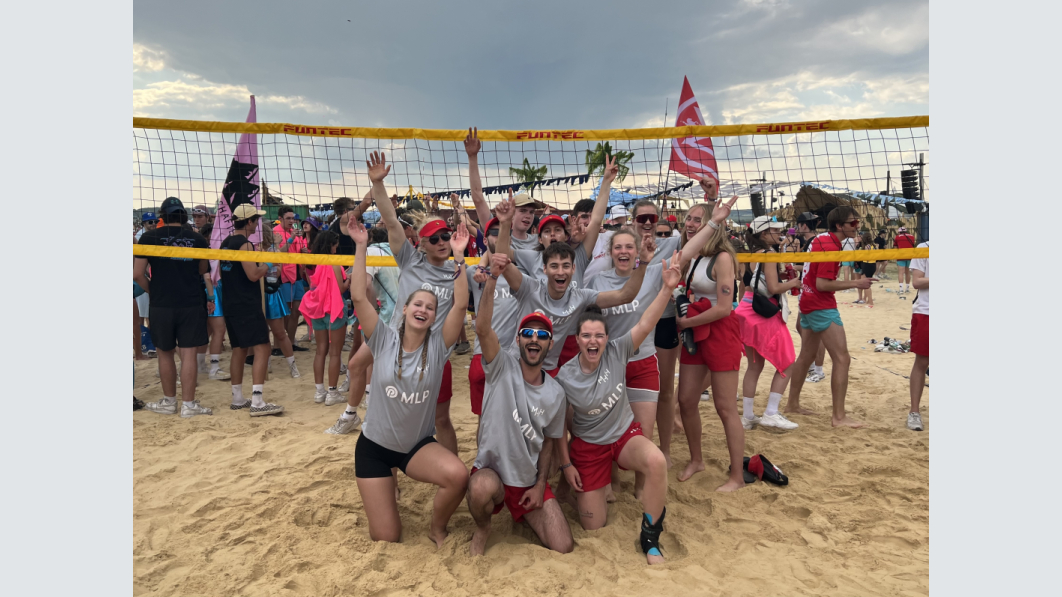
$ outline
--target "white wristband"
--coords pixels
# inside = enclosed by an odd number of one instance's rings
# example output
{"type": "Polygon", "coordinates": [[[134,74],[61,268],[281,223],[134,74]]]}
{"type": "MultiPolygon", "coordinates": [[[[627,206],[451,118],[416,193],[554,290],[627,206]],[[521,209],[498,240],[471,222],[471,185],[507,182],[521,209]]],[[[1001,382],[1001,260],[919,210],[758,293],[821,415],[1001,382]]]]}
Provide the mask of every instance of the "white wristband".
{"type": "Polygon", "coordinates": [[[709,220],[708,225],[711,229],[717,230],[721,227],[713,221],[709,220]]]}

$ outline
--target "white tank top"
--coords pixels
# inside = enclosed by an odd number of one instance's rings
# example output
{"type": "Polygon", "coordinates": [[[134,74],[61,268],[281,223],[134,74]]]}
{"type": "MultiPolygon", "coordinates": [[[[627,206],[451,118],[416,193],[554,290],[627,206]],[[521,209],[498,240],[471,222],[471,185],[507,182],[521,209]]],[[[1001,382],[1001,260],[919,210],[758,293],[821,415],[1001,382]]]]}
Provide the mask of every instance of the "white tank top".
{"type": "Polygon", "coordinates": [[[717,286],[716,282],[709,279],[707,267],[711,261],[711,257],[702,257],[694,270],[690,285],[691,290],[695,301],[706,297],[711,302],[713,306],[718,303],[717,294],[717,286]]]}

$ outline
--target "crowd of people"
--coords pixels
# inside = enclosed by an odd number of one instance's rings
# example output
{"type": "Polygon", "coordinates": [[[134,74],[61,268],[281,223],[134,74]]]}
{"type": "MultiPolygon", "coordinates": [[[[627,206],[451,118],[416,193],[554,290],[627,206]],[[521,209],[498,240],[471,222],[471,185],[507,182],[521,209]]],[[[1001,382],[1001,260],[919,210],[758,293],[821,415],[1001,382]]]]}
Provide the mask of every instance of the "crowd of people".
{"type": "MultiPolygon", "coordinates": [[[[699,403],[708,387],[725,434],[731,469],[719,492],[744,487],[745,432],[758,426],[794,431],[793,415],[813,415],[799,403],[803,383],[822,381],[824,352],[831,356],[832,425],[861,427],[845,408],[850,358],[835,293],[855,288],[869,307],[878,262],[815,263],[742,263],[736,253],[818,252],[882,246],[862,230],[858,212],[845,205],[828,212],[822,232],[816,214],[799,214],[794,227],[760,216],[739,233],[726,222],[737,197],[719,201],[715,179],[700,180],[706,201],[689,207],[681,223],[650,201],[608,210],[609,193],[620,167],[607,158],[597,199],[580,201],[562,217],[528,194],[512,194],[491,209],[481,189],[478,133],[471,128],[465,141],[475,218],[451,195],[452,214],[440,218],[435,201],[402,207],[384,186],[390,170],[384,155],[374,152],[367,163],[372,188],[360,201],[338,198],[330,221],[300,220],[290,207],[281,207],[275,227],[264,226],[264,212],[248,204],[237,207],[222,249],[263,253],[247,261],[219,261],[215,273],[207,260],[135,257],[133,294],[152,297],[134,306],[134,317],[145,316],[157,354],[163,399],[138,406],[156,413],[191,417],[213,414],[194,398],[198,375],[231,382],[231,410],[247,410],[251,417],[281,414],[285,406],[265,401],[265,383],[272,355],[285,358],[291,377],[301,377],[293,356],[300,316],[314,343],[314,403],[345,405],[328,434],[347,434],[361,427],[354,454],[355,475],[373,540],[399,541],[402,526],[398,508],[397,471],[437,487],[429,535],[441,546],[452,515],[464,499],[477,526],[469,550],[484,553],[493,516],[506,507],[515,521],[526,521],[546,547],[563,553],[573,550],[572,534],[559,502],[572,504],[584,529],[604,526],[618,469],[635,471],[634,493],[644,506],[639,541],[649,564],[660,563],[672,435],[678,430],[686,435],[691,458],[677,477],[681,482],[704,470],[699,403]],[[476,457],[470,473],[462,462],[450,413],[453,392],[452,351],[473,351],[468,376],[472,411],[479,417],[476,457]],[[274,264],[271,252],[352,255],[354,266],[274,264]],[[758,380],[768,362],[774,370],[762,415],[755,415],[758,380]],[[802,342],[797,354],[788,326],[790,296],[798,296],[796,326],[802,342]],[[233,351],[229,373],[220,369],[220,351],[226,334],[233,351]],[[366,257],[392,256],[399,267],[367,267],[366,257]],[[244,364],[251,364],[252,394],[243,394],[244,364]],[[376,226],[367,226],[366,214],[374,204],[380,216],[376,226]],[[470,311],[475,321],[472,347],[464,325],[470,311]],[[743,355],[748,363],[743,379],[738,376],[743,355]],[[357,410],[367,400],[364,421],[357,410]],[[560,471],[555,489],[548,480],[560,471]]],[[[913,304],[910,430],[922,430],[919,406],[928,364],[928,259],[915,259],[900,274],[919,293],[913,304]]],[[[207,248],[211,222],[169,197],[136,241],[143,245],[207,248]]]]}

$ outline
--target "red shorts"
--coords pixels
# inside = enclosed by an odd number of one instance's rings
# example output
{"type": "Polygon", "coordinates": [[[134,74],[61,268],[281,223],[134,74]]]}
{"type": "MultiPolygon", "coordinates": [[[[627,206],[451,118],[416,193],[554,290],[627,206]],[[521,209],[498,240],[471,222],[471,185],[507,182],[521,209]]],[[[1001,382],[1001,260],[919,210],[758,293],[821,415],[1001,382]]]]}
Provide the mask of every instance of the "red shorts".
{"type": "Polygon", "coordinates": [[[569,457],[572,464],[578,471],[583,485],[583,491],[591,491],[607,486],[611,481],[611,462],[617,461],[622,450],[628,441],[635,436],[644,436],[639,422],[633,421],[627,430],[616,442],[606,445],[599,445],[586,442],[579,438],[574,438],[571,442],[569,448],[569,457]]]}
{"type": "Polygon", "coordinates": [[[450,401],[452,397],[452,368],[449,359],[445,364],[437,403],[440,404],[450,401]]]}
{"type": "Polygon", "coordinates": [[[929,357],[929,316],[924,314],[913,314],[911,325],[911,340],[910,344],[911,352],[923,356],[929,357]]]}
{"type": "Polygon", "coordinates": [[[482,354],[477,354],[473,356],[470,364],[468,377],[470,389],[471,411],[478,416],[482,416],[482,407],[485,384],[485,373],[482,364],[482,354]]]}
{"type": "Polygon", "coordinates": [[[648,358],[628,362],[625,374],[625,380],[629,402],[657,402],[660,389],[660,373],[657,355],[655,354],[648,358]]]}
{"type": "MultiPolygon", "coordinates": [[[[524,494],[529,488],[516,487],[503,484],[504,492],[503,503],[495,505],[493,514],[498,514],[504,506],[508,508],[515,522],[520,523],[526,514],[531,511],[526,509],[520,505],[520,501],[524,494]]],[[[543,496],[543,503],[551,499],[556,499],[549,484],[547,482],[543,496]]],[[[470,473],[470,478],[480,469],[473,467],[470,473]]]]}
{"type": "Polygon", "coordinates": [[[744,345],[741,339],[739,316],[732,312],[728,316],[710,323],[711,332],[709,338],[697,343],[697,353],[691,356],[684,348],[680,350],[680,364],[693,365],[702,365],[715,372],[732,371],[738,371],[744,351],[744,345]]]}

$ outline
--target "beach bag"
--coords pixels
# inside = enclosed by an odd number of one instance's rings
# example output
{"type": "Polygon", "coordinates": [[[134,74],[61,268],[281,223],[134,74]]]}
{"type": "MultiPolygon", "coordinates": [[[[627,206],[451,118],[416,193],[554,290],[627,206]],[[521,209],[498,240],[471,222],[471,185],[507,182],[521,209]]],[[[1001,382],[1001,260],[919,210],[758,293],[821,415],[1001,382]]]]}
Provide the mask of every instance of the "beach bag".
{"type": "Polygon", "coordinates": [[[756,273],[753,289],[752,298],[752,306],[754,311],[760,316],[768,319],[776,315],[780,312],[780,307],[768,298],[756,292],[760,280],[763,276],[763,272],[764,268],[762,262],[756,273]]]}

